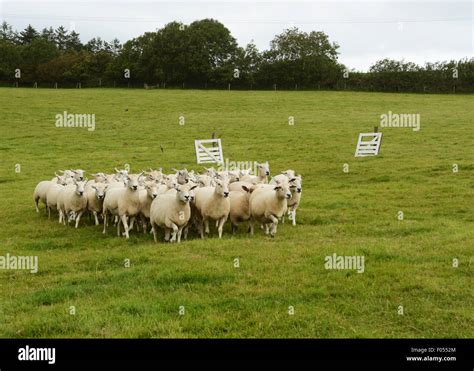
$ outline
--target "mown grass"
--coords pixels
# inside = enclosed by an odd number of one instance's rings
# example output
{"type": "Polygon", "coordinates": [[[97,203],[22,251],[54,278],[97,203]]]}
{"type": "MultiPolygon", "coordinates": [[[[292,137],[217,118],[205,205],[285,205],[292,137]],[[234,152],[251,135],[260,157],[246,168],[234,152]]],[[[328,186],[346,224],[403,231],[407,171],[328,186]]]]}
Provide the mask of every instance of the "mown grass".
{"type": "Polygon", "coordinates": [[[38,255],[39,273],[0,270],[0,337],[292,337],[473,337],[474,329],[472,278],[474,161],[473,100],[472,96],[388,94],[341,92],[280,92],[96,90],[43,90],[0,88],[1,167],[0,180],[0,255],[38,255]],[[296,227],[281,225],[274,240],[259,233],[251,238],[242,230],[233,238],[228,225],[223,239],[192,239],[179,245],[153,244],[151,236],[133,233],[129,241],[116,237],[112,227],[107,237],[88,221],[75,231],[35,213],[31,195],[38,180],[49,179],[56,169],[83,168],[89,171],[109,171],[128,162],[134,172],[149,167],[201,169],[195,163],[193,139],[208,138],[214,133],[223,140],[224,156],[237,161],[270,160],[272,174],[291,167],[304,175],[303,198],[296,227]],[[371,130],[388,110],[397,113],[421,113],[421,130],[417,133],[408,128],[385,128],[381,155],[374,158],[353,158],[358,132],[371,130]],[[55,114],[64,112],[96,114],[96,130],[55,128],[55,114]],[[365,272],[324,269],[324,257],[332,254],[365,256],[365,272]],[[288,125],[288,116],[295,116],[295,126],[288,125]],[[185,126],[179,126],[178,116],[185,116],[185,126]],[[396,219],[399,210],[404,211],[404,221],[396,219]],[[459,173],[452,173],[453,163],[459,164],[459,173]],[[234,258],[240,258],[240,268],[234,268],[234,258]],[[288,315],[288,306],[294,306],[295,315],[288,315]],[[405,315],[398,315],[398,306],[403,305],[405,315]],[[453,268],[453,258],[459,259],[459,268],[453,268]],[[69,315],[70,306],[76,307],[76,315],[69,315]],[[342,172],[344,163],[349,164],[349,173],[342,172]],[[15,164],[21,164],[21,173],[15,173],[15,164]],[[130,259],[131,267],[124,267],[124,259],[130,259]],[[179,315],[179,306],[184,306],[185,314],[179,315]]]}

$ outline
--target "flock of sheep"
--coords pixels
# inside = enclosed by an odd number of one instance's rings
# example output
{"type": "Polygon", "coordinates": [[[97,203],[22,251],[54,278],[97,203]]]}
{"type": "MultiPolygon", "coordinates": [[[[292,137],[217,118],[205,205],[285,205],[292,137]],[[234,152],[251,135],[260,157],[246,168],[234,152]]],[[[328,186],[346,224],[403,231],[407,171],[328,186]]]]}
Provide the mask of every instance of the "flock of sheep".
{"type": "Polygon", "coordinates": [[[103,233],[107,233],[107,226],[113,221],[117,227],[117,235],[129,238],[129,233],[134,227],[146,234],[150,226],[157,243],[157,226],[164,229],[166,241],[180,242],[182,234],[185,240],[190,228],[194,228],[202,238],[209,233],[209,223],[214,221],[221,239],[226,220],[230,219],[234,234],[239,223],[248,221],[249,233],[254,234],[254,223],[258,223],[264,230],[266,234],[275,235],[279,221],[284,222],[284,214],[288,213],[290,220],[296,225],[296,211],[300,202],[302,190],[302,178],[292,170],[285,171],[269,180],[270,172],[268,163],[257,163],[255,176],[250,170],[217,171],[213,168],[207,168],[203,174],[197,174],[193,171],[172,169],[176,172],[172,174],[164,174],[161,169],[130,175],[127,170],[115,169],[115,174],[95,173],[92,180],[87,180],[84,175],[84,170],[63,170],[50,181],[42,181],[35,187],[34,196],[35,208],[38,213],[39,199],[45,204],[49,219],[53,210],[57,210],[59,214],[59,223],[68,224],[74,220],[76,229],[84,213],[88,212],[90,217],[94,217],[96,226],[103,219],[103,233]]]}

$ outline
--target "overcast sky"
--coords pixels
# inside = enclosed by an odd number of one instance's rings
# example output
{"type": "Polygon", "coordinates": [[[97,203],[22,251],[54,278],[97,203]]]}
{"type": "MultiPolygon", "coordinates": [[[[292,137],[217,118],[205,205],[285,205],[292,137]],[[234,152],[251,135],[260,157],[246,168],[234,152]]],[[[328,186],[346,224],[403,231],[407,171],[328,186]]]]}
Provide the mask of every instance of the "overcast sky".
{"type": "Polygon", "coordinates": [[[473,1],[371,1],[367,2],[342,0],[326,1],[223,1],[215,2],[190,0],[181,2],[163,1],[89,1],[0,0],[0,18],[13,25],[17,30],[23,29],[29,24],[40,30],[45,27],[62,25],[79,33],[83,42],[97,36],[109,41],[116,37],[122,42],[158,28],[173,20],[189,23],[195,20],[213,17],[226,25],[242,47],[253,40],[260,50],[268,49],[270,40],[285,29],[294,26],[305,31],[324,31],[334,41],[340,45],[340,61],[350,68],[365,70],[376,61],[386,57],[411,61],[421,64],[427,62],[474,57],[474,8],[473,1]]]}

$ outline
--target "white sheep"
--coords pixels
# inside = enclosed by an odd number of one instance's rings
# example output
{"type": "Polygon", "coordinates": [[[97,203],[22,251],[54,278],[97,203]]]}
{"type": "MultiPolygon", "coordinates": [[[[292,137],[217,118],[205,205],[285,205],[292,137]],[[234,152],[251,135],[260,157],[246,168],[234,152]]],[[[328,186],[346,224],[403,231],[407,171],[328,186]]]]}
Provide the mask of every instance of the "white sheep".
{"type": "MultiPolygon", "coordinates": [[[[288,201],[288,214],[289,218],[292,222],[292,226],[296,225],[296,211],[298,208],[301,200],[302,190],[302,177],[299,175],[295,175],[295,172],[292,170],[287,170],[276,176],[271,179],[270,184],[280,184],[284,182],[288,183],[292,197],[288,201]]],[[[283,224],[285,219],[283,215],[282,220],[283,224]]]]}
{"type": "Polygon", "coordinates": [[[56,183],[52,183],[48,189],[46,195],[46,205],[48,212],[48,219],[52,218],[51,217],[51,210],[58,210],[59,212],[58,206],[58,202],[60,193],[65,189],[66,184],[63,178],[60,178],[62,182],[56,183]]]}
{"type": "Polygon", "coordinates": [[[62,177],[56,174],[54,178],[53,177],[51,181],[40,181],[35,188],[33,196],[36,212],[39,213],[39,200],[41,200],[45,206],[45,211],[48,212],[47,201],[47,192],[49,188],[52,184],[61,184],[64,182],[62,177]]]}
{"type": "Polygon", "coordinates": [[[289,185],[292,196],[288,201],[288,214],[289,218],[292,222],[292,225],[295,226],[296,224],[296,211],[298,208],[301,200],[302,192],[302,180],[301,176],[295,176],[290,181],[289,185]]]}
{"type": "Polygon", "coordinates": [[[86,181],[78,181],[74,180],[74,184],[65,186],[61,191],[58,197],[58,210],[60,215],[59,220],[60,223],[66,224],[66,217],[68,224],[70,220],[69,216],[72,212],[75,216],[75,228],[78,228],[79,223],[80,219],[83,214],[87,209],[87,198],[85,192],[85,187],[86,181]]]}
{"type": "Polygon", "coordinates": [[[199,221],[199,231],[202,239],[204,236],[204,232],[209,235],[209,220],[215,220],[217,225],[219,237],[220,239],[222,236],[223,228],[224,224],[228,217],[230,210],[230,206],[228,184],[227,180],[216,179],[215,182],[216,183],[215,187],[208,187],[198,188],[195,192],[195,204],[197,212],[197,216],[199,221]]]}
{"type": "Polygon", "coordinates": [[[249,182],[254,184],[263,183],[268,183],[268,176],[270,175],[269,164],[267,160],[265,163],[256,163],[257,170],[257,174],[256,176],[252,175],[245,175],[240,178],[241,181],[249,182]]]}
{"type": "Polygon", "coordinates": [[[187,224],[190,218],[191,214],[189,202],[191,201],[190,191],[197,187],[196,185],[190,187],[187,185],[177,185],[175,194],[171,193],[167,193],[157,196],[152,202],[150,210],[150,221],[152,226],[152,230],[155,242],[157,242],[157,235],[156,226],[164,228],[165,232],[165,240],[167,241],[180,243],[183,229],[187,224]]]}
{"type": "Polygon", "coordinates": [[[151,180],[153,181],[148,181],[144,183],[144,189],[139,189],[140,213],[140,217],[142,222],[143,232],[146,233],[147,227],[147,222],[150,217],[150,210],[152,202],[158,195],[158,185],[155,180],[151,180]]]}
{"type": "Polygon", "coordinates": [[[134,219],[140,212],[139,187],[139,183],[142,173],[135,175],[126,175],[127,187],[123,188],[113,188],[108,190],[104,200],[103,207],[104,227],[103,232],[105,235],[108,222],[108,215],[109,213],[120,218],[119,222],[117,224],[117,235],[120,236],[121,222],[124,228],[125,237],[129,239],[129,232],[128,217],[132,217],[132,224],[134,219]]]}
{"type": "Polygon", "coordinates": [[[95,221],[95,225],[99,225],[98,214],[102,213],[103,207],[103,203],[108,188],[108,184],[104,183],[97,182],[90,185],[90,189],[86,189],[86,194],[88,202],[87,207],[88,211],[94,215],[95,221]]]}
{"type": "Polygon", "coordinates": [[[233,235],[237,230],[238,224],[241,222],[249,221],[250,217],[249,202],[250,196],[253,189],[242,185],[241,188],[242,191],[235,190],[229,192],[230,207],[230,211],[229,218],[231,222],[233,235]]]}
{"type": "Polygon", "coordinates": [[[251,217],[250,231],[253,236],[255,221],[265,225],[266,233],[267,235],[270,226],[270,233],[273,238],[277,230],[278,221],[283,215],[287,209],[287,202],[291,197],[288,183],[281,183],[283,184],[272,185],[273,188],[264,187],[255,189],[250,196],[249,205],[251,217]]]}

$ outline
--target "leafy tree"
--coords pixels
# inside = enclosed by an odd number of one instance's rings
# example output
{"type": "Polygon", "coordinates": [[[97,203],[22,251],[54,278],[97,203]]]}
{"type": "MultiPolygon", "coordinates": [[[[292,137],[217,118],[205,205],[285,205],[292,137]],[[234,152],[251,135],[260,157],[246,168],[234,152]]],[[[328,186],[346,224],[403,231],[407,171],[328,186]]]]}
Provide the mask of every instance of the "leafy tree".
{"type": "Polygon", "coordinates": [[[47,28],[44,28],[41,33],[41,37],[47,40],[48,41],[55,43],[55,32],[53,28],[51,27],[47,28]]]}
{"type": "Polygon", "coordinates": [[[30,25],[29,25],[19,34],[20,43],[24,45],[30,44],[36,39],[39,37],[39,33],[30,25]]]}
{"type": "Polygon", "coordinates": [[[0,40],[5,40],[14,43],[18,43],[19,41],[19,36],[17,32],[13,30],[11,25],[10,25],[5,21],[3,21],[1,26],[0,29],[0,40]]]}
{"type": "Polygon", "coordinates": [[[79,35],[78,33],[77,33],[73,30],[66,36],[65,47],[66,50],[73,50],[77,51],[81,50],[83,46],[80,40],[79,35]]]}
{"type": "Polygon", "coordinates": [[[67,48],[67,44],[68,38],[67,31],[62,25],[55,30],[55,34],[54,39],[57,46],[59,50],[64,50],[67,48]]]}

